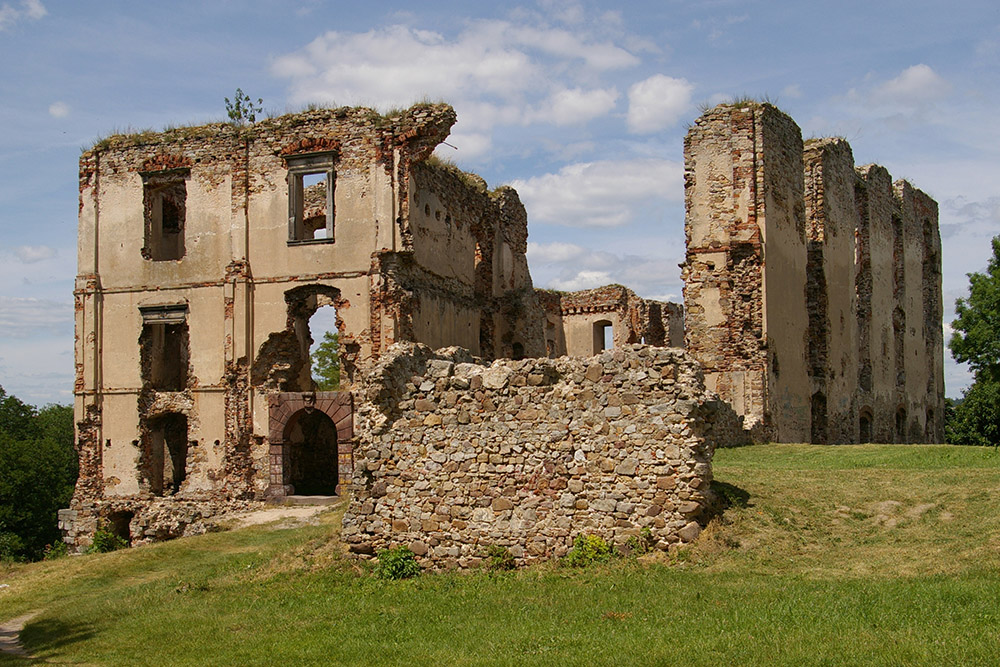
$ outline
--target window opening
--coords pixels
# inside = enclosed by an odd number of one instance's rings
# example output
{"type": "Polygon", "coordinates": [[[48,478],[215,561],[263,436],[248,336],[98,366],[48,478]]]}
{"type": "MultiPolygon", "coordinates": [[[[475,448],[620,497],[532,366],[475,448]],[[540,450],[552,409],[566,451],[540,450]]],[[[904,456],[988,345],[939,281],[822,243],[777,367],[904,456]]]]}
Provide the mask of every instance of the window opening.
{"type": "Polygon", "coordinates": [[[817,392],[812,396],[811,403],[811,442],[814,444],[826,444],[828,440],[827,427],[827,397],[821,392],[817,392]]]}
{"type": "Polygon", "coordinates": [[[593,341],[594,355],[604,350],[613,348],[613,326],[611,322],[607,320],[601,320],[594,323],[593,328],[593,341]]]}
{"type": "Polygon", "coordinates": [[[308,324],[311,341],[309,352],[311,376],[317,391],[334,391],[339,389],[341,368],[340,359],[339,332],[337,326],[337,312],[335,307],[329,305],[325,307],[319,307],[309,320],[308,324]]]}
{"type": "Polygon", "coordinates": [[[859,421],[859,439],[860,443],[868,443],[872,442],[872,416],[868,411],[863,411],[860,416],[859,421]]]}
{"type": "Polygon", "coordinates": [[[188,449],[188,426],[187,417],[181,414],[171,413],[150,421],[149,429],[150,449],[150,490],[155,496],[171,495],[177,493],[186,478],[186,465],[188,449]]]}
{"type": "Polygon", "coordinates": [[[288,158],[289,210],[289,242],[334,241],[334,223],[335,153],[320,153],[311,155],[288,158]]]}
{"type": "Polygon", "coordinates": [[[140,308],[143,320],[143,325],[140,341],[140,362],[143,381],[158,391],[183,391],[187,385],[189,360],[189,340],[186,305],[171,305],[140,308]]]}
{"type": "Polygon", "coordinates": [[[189,168],[142,174],[143,184],[145,244],[143,250],[143,256],[154,261],[179,260],[185,255],[185,246],[184,233],[186,214],[186,181],[190,172],[189,168]]]}
{"type": "Polygon", "coordinates": [[[905,408],[901,407],[896,411],[895,422],[895,443],[906,443],[906,435],[905,430],[907,417],[905,408]]]}

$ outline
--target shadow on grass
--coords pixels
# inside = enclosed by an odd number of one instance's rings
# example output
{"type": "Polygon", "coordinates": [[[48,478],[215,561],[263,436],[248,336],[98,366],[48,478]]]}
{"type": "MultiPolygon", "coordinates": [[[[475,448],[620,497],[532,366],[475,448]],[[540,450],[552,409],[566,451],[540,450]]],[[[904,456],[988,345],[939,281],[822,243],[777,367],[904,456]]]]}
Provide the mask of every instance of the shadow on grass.
{"type": "Polygon", "coordinates": [[[724,482],[713,480],[710,487],[711,491],[716,497],[716,504],[719,511],[732,507],[744,508],[749,506],[750,496],[749,492],[735,485],[724,482]]]}
{"type": "Polygon", "coordinates": [[[29,622],[20,633],[20,639],[27,652],[33,656],[40,656],[53,654],[68,646],[94,637],[96,633],[91,625],[86,623],[69,623],[54,619],[41,619],[37,621],[29,622]]]}

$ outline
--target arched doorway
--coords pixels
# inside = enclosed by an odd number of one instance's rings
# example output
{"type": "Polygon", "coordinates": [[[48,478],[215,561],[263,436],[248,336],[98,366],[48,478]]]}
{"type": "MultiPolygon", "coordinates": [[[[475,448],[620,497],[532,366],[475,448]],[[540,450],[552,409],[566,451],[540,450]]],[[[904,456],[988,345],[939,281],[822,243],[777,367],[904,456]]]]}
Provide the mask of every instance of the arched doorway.
{"type": "Polygon", "coordinates": [[[351,392],[346,391],[332,392],[287,392],[272,394],[269,398],[269,482],[268,495],[274,499],[292,495],[335,495],[338,491],[338,484],[350,483],[353,473],[353,404],[351,392]]]}
{"type": "Polygon", "coordinates": [[[335,495],[339,481],[338,468],[338,444],[336,427],[330,417],[315,408],[315,399],[307,396],[304,407],[292,415],[285,427],[284,438],[284,483],[292,488],[292,493],[296,495],[335,495]]]}

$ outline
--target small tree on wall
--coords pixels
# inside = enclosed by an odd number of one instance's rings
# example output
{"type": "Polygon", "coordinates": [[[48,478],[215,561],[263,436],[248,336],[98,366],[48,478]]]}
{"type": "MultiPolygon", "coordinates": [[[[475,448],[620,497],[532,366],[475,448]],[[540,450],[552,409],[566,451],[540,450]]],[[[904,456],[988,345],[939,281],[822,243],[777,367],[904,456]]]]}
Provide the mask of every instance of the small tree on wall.
{"type": "Polygon", "coordinates": [[[323,340],[312,354],[311,358],[313,379],[318,391],[333,391],[339,389],[340,375],[339,345],[337,332],[326,331],[323,335],[323,340]]]}
{"type": "Polygon", "coordinates": [[[236,125],[252,124],[256,122],[257,115],[262,112],[262,98],[258,98],[255,105],[254,101],[238,87],[232,101],[228,97],[224,98],[227,110],[227,114],[231,122],[236,125]]]}

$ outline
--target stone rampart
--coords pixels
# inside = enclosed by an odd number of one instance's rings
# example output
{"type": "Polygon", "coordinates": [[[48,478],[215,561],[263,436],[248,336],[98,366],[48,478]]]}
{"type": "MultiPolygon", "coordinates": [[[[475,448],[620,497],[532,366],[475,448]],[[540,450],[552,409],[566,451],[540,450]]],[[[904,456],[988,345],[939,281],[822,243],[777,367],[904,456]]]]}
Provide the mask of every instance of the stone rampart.
{"type": "Polygon", "coordinates": [[[680,349],[627,345],[590,358],[499,360],[487,366],[457,347],[433,352],[425,346],[404,344],[393,347],[366,378],[356,414],[359,436],[352,502],[345,514],[343,536],[353,553],[369,554],[397,545],[408,545],[428,567],[468,567],[476,565],[491,545],[506,547],[520,565],[566,553],[578,533],[593,533],[617,545],[645,533],[658,550],[696,538],[710,502],[711,460],[715,447],[741,437],[741,427],[733,411],[704,388],[702,372],[696,361],[680,349]]]}

